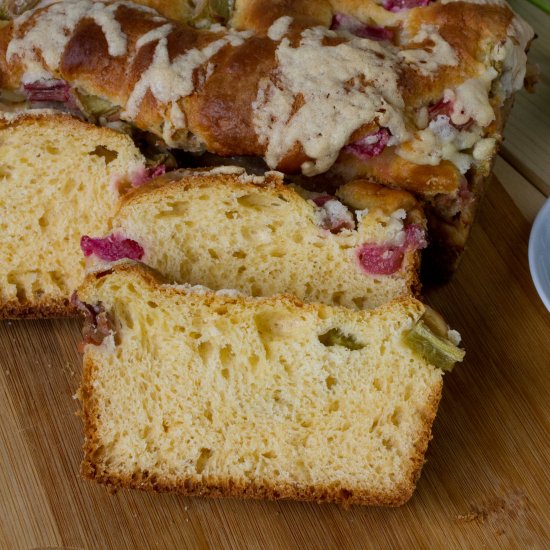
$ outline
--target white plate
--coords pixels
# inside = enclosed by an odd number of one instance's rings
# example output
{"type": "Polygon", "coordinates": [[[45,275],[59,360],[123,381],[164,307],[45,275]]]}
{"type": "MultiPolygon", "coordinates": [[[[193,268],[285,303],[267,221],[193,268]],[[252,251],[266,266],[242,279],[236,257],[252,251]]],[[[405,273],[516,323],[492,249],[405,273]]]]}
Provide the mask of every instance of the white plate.
{"type": "Polygon", "coordinates": [[[536,218],[531,231],[529,242],[529,264],[532,278],[539,294],[548,311],[550,311],[550,199],[547,199],[536,218]]]}

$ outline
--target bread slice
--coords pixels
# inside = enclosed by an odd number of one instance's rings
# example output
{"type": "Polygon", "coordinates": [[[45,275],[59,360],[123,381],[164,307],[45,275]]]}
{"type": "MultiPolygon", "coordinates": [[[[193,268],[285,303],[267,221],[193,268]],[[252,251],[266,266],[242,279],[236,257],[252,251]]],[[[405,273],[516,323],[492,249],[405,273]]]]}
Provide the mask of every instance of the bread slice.
{"type": "Polygon", "coordinates": [[[107,128],[99,128],[67,115],[43,111],[34,111],[19,115],[5,115],[0,120],[0,262],[0,318],[17,317],[42,317],[75,313],[69,302],[70,295],[82,279],[84,263],[78,243],[83,232],[99,233],[107,230],[108,221],[114,210],[119,194],[117,184],[144,170],[144,159],[129,137],[107,128]]]}
{"type": "Polygon", "coordinates": [[[304,304],[292,297],[250,298],[231,291],[210,292],[207,288],[167,284],[140,264],[118,264],[106,272],[89,274],[78,291],[81,309],[86,312],[83,382],[78,395],[82,402],[85,434],[83,476],[112,487],[181,492],[190,495],[331,501],[349,504],[401,505],[411,496],[421,469],[442,388],[442,371],[412,348],[410,336],[422,322],[425,306],[410,297],[368,312],[316,304],[304,304]]]}
{"type": "Polygon", "coordinates": [[[319,302],[359,309],[376,307],[396,297],[409,295],[418,288],[419,245],[423,245],[425,220],[416,200],[407,192],[387,189],[364,181],[353,182],[341,188],[336,194],[352,207],[348,208],[336,198],[282,185],[281,174],[271,172],[264,177],[248,175],[236,167],[224,167],[206,171],[183,171],[171,173],[131,192],[122,198],[120,207],[113,219],[111,231],[116,237],[134,240],[144,249],[142,261],[159,271],[172,282],[199,284],[215,289],[233,288],[252,296],[269,296],[281,293],[290,293],[307,302],[319,302]],[[416,235],[416,243],[409,240],[409,233],[416,235]]]}

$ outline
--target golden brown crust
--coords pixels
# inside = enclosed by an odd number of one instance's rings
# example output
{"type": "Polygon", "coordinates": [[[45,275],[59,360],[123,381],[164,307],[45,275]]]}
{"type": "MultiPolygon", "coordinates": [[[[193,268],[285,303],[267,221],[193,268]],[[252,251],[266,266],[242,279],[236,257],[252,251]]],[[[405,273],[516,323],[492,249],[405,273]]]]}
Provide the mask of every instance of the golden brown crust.
{"type": "Polygon", "coordinates": [[[420,477],[423,466],[425,462],[425,456],[429,443],[432,438],[432,426],[437,414],[439,403],[441,399],[443,387],[443,382],[441,379],[438,384],[432,391],[422,412],[423,426],[416,441],[414,446],[415,452],[411,460],[411,466],[407,476],[410,481],[407,487],[412,487],[413,492],[420,477]]]}
{"type": "Polygon", "coordinates": [[[461,179],[461,175],[457,168],[450,162],[445,160],[436,166],[415,164],[398,156],[393,148],[388,148],[378,156],[371,159],[367,163],[361,160],[350,152],[342,151],[338,160],[327,175],[329,178],[335,177],[337,181],[359,178],[368,178],[378,183],[386,184],[429,197],[441,193],[453,193],[457,191],[461,179]]]}
{"type": "MultiPolygon", "coordinates": [[[[421,414],[423,425],[414,444],[414,450],[404,483],[393,491],[373,493],[369,491],[351,490],[337,486],[323,486],[259,482],[241,483],[225,478],[204,477],[201,481],[183,478],[174,480],[163,479],[147,471],[137,471],[127,475],[110,470],[101,461],[102,446],[98,430],[100,416],[98,403],[95,397],[93,382],[97,371],[100,367],[85,354],[84,359],[82,383],[78,393],[82,406],[81,416],[83,420],[85,437],[83,461],[81,465],[81,473],[83,477],[103,484],[112,489],[136,489],[160,492],[175,492],[189,496],[250,498],[257,499],[291,499],[338,503],[347,506],[354,504],[396,506],[402,505],[412,496],[424,462],[424,455],[431,437],[431,427],[435,418],[442,388],[441,380],[433,389],[421,414]]],[[[92,295],[95,281],[106,274],[123,273],[140,278],[144,284],[154,290],[158,290],[158,284],[165,282],[157,273],[144,265],[133,262],[123,262],[104,272],[88,274],[78,294],[84,300],[88,292],[92,295]]],[[[304,309],[315,309],[320,306],[305,304],[290,295],[258,299],[265,303],[276,303],[287,302],[304,309]]],[[[423,304],[411,298],[397,300],[405,306],[423,312],[423,304]]],[[[162,286],[162,293],[180,296],[185,291],[171,286],[162,286]]],[[[210,299],[235,303],[243,301],[242,297],[222,297],[211,295],[210,299]]],[[[370,316],[369,312],[361,313],[370,316]]]]}
{"type": "MultiPolygon", "coordinates": [[[[264,78],[277,79],[276,41],[265,37],[265,29],[282,14],[294,18],[290,33],[291,41],[297,44],[300,29],[313,25],[329,26],[333,14],[338,11],[352,14],[369,23],[387,24],[390,19],[411,37],[425,24],[434,25],[440,34],[453,48],[458,58],[457,66],[441,64],[433,73],[425,74],[410,65],[400,67],[400,88],[406,107],[404,117],[412,120],[414,109],[440,100],[444,89],[451,88],[485,68],[487,51],[505,39],[513,13],[507,6],[483,5],[459,2],[444,5],[439,2],[406,12],[407,16],[400,19],[372,1],[336,0],[319,2],[280,0],[273,2],[244,0],[236,4],[233,23],[236,27],[255,29],[258,34],[245,39],[241,45],[225,46],[193,72],[193,93],[177,101],[187,120],[187,128],[174,132],[170,139],[177,145],[194,150],[204,146],[208,151],[225,156],[242,155],[266,155],[267,144],[257,136],[252,118],[253,106],[264,78]]],[[[145,33],[166,23],[151,14],[122,4],[115,13],[127,40],[127,54],[114,57],[109,55],[107,41],[97,22],[84,17],[75,28],[62,55],[59,70],[52,76],[76,83],[88,93],[104,97],[125,109],[132,90],[151,64],[157,44],[155,39],[137,49],[136,40],[145,33]]],[[[438,166],[412,164],[396,156],[393,147],[388,147],[383,154],[364,163],[344,152],[339,162],[344,168],[337,171],[347,178],[365,176],[377,181],[429,195],[456,192],[460,179],[457,169],[446,160],[438,166]]],[[[174,21],[167,42],[170,61],[194,48],[200,49],[220,38],[223,32],[194,29],[174,21]]],[[[164,137],[165,125],[173,123],[169,104],[159,102],[148,89],[132,122],[138,127],[164,137]]],[[[17,56],[8,65],[5,56],[8,43],[15,31],[11,23],[0,36],[0,78],[5,87],[18,88],[24,68],[17,56]]],[[[298,140],[279,161],[279,168],[290,173],[298,172],[307,158],[298,140]]],[[[22,37],[43,12],[39,10],[14,33],[22,37]]],[[[338,37],[328,41],[342,42],[347,38],[338,37]]],[[[411,130],[415,130],[411,120],[406,121],[411,130]]]]}
{"type": "MultiPolygon", "coordinates": [[[[340,200],[349,206],[357,210],[367,209],[370,211],[380,209],[384,214],[389,215],[399,209],[405,209],[407,222],[416,224],[426,230],[426,220],[423,210],[416,198],[406,191],[387,187],[362,179],[357,179],[346,184],[337,189],[335,193],[340,200]]],[[[419,275],[421,263],[421,254],[419,250],[407,251],[407,272],[406,276],[407,286],[415,297],[420,296],[422,287],[419,275]]]]}
{"type": "Polygon", "coordinates": [[[451,88],[483,71],[485,67],[487,51],[506,37],[508,28],[513,17],[513,12],[508,6],[492,4],[476,4],[468,2],[453,2],[446,4],[434,2],[424,8],[412,11],[407,20],[407,27],[410,33],[414,35],[419,31],[422,24],[429,24],[437,26],[440,35],[450,44],[458,58],[458,64],[454,66],[440,66],[435,77],[424,76],[407,69],[402,75],[401,82],[404,92],[404,101],[411,107],[437,102],[443,95],[444,88],[451,88]]]}
{"type": "Polygon", "coordinates": [[[183,169],[173,171],[154,179],[139,187],[130,191],[120,199],[119,207],[145,200],[152,193],[164,195],[174,188],[184,190],[195,188],[217,186],[221,187],[233,186],[243,189],[253,189],[261,187],[274,194],[282,194],[290,198],[295,198],[295,192],[283,183],[282,178],[277,174],[267,173],[256,181],[250,181],[250,177],[243,173],[244,179],[241,179],[241,174],[222,174],[216,173],[210,174],[202,169],[193,170],[183,169]]]}
{"type": "Polygon", "coordinates": [[[45,296],[39,300],[28,302],[29,301],[21,302],[17,300],[12,300],[0,304],[0,320],[5,319],[40,319],[60,317],[74,317],[78,315],[77,309],[70,303],[68,298],[54,298],[45,296]]]}
{"type": "MultiPolygon", "coordinates": [[[[130,260],[122,260],[112,264],[106,269],[101,269],[86,274],[85,278],[77,291],[77,297],[85,302],[89,293],[92,294],[96,280],[108,275],[122,273],[138,279],[151,289],[160,292],[173,296],[188,296],[192,298],[193,294],[186,291],[182,286],[169,283],[165,277],[157,271],[143,263],[130,260]]],[[[312,304],[303,302],[295,296],[288,294],[279,294],[271,297],[256,297],[252,298],[256,302],[273,305],[287,304],[305,310],[316,311],[320,308],[330,307],[336,309],[349,310],[341,306],[328,306],[321,304],[312,304]]],[[[416,311],[419,317],[424,313],[425,307],[420,301],[411,296],[401,296],[372,310],[358,310],[353,313],[367,318],[397,303],[401,304],[403,308],[416,311]]],[[[251,298],[243,295],[230,296],[217,294],[213,291],[205,296],[201,296],[201,301],[208,305],[217,302],[238,303],[245,305],[251,298]]]]}
{"type": "MultiPolygon", "coordinates": [[[[490,66],[490,51],[507,38],[514,13],[505,5],[454,2],[446,4],[434,2],[427,6],[402,12],[399,18],[371,0],[332,0],[313,3],[306,0],[248,1],[237,1],[232,24],[238,28],[256,29],[257,34],[245,39],[241,45],[223,47],[209,61],[196,69],[193,75],[194,92],[177,102],[186,117],[187,127],[172,134],[171,139],[182,147],[197,150],[203,148],[220,155],[266,155],[267,144],[257,136],[252,108],[264,78],[277,82],[276,49],[279,43],[266,37],[266,28],[281,15],[293,17],[289,36],[292,44],[297,46],[300,30],[309,25],[329,26],[334,13],[340,12],[352,15],[369,24],[391,26],[397,34],[394,41],[398,48],[403,36],[412,37],[426,25],[434,25],[440,35],[452,48],[459,62],[455,65],[440,65],[435,71],[424,74],[412,65],[400,65],[399,88],[405,103],[404,119],[412,133],[417,129],[413,121],[416,110],[436,103],[442,99],[444,90],[454,88],[468,78],[479,75],[490,66]]],[[[75,28],[61,58],[60,69],[54,76],[76,83],[88,93],[100,95],[125,108],[134,86],[151,64],[157,44],[155,39],[137,50],[136,42],[143,34],[164,24],[149,14],[122,4],[115,14],[128,41],[128,55],[109,57],[107,41],[99,26],[92,19],[84,18],[75,28]]],[[[432,202],[438,195],[447,194],[451,199],[458,196],[462,179],[461,173],[452,162],[443,159],[438,165],[416,164],[397,155],[395,146],[388,146],[381,154],[367,160],[361,160],[344,148],[327,176],[338,184],[360,177],[413,192],[432,202]]],[[[433,237],[432,253],[438,249],[450,266],[456,266],[476,208],[474,203],[453,220],[446,219],[436,207],[430,206],[433,237]]],[[[218,39],[223,33],[195,29],[174,22],[167,40],[170,61],[193,48],[200,49],[218,39]]],[[[161,137],[171,116],[169,106],[158,101],[149,90],[145,94],[132,123],[161,137]]],[[[14,31],[11,23],[0,35],[0,84],[12,89],[19,86],[23,68],[17,57],[9,65],[5,58],[6,49],[14,31]]],[[[309,158],[297,140],[278,161],[278,168],[289,173],[297,173],[309,158]]],[[[500,138],[502,109],[497,93],[491,101],[498,120],[484,128],[484,136],[500,138]]],[[[470,185],[478,203],[478,190],[485,186],[475,166],[470,172],[470,185]]],[[[354,141],[378,126],[373,122],[356,129],[349,138],[354,141]]],[[[16,31],[17,37],[25,33],[39,15],[34,15],[16,31]]],[[[347,39],[339,36],[328,39],[332,45],[347,39]]],[[[296,110],[300,105],[299,95],[294,98],[296,110]]]]}
{"type": "Polygon", "coordinates": [[[329,27],[332,19],[332,10],[327,0],[317,0],[313,3],[309,0],[235,0],[235,12],[230,22],[235,28],[253,30],[264,34],[274,21],[283,16],[289,16],[293,18],[293,24],[299,27],[310,27],[319,25],[329,27]]]}
{"type": "Polygon", "coordinates": [[[413,485],[403,486],[393,493],[377,493],[333,487],[301,486],[297,484],[272,484],[256,482],[245,484],[238,483],[230,479],[218,479],[206,478],[200,481],[190,479],[164,480],[145,472],[135,472],[132,476],[106,472],[100,466],[89,459],[85,459],[81,466],[81,473],[84,478],[98,482],[115,491],[119,489],[135,489],[158,492],[173,492],[188,496],[193,496],[217,498],[240,498],[273,500],[290,499],[295,500],[337,503],[345,507],[352,505],[400,506],[406,503],[413,494],[416,483],[416,478],[413,485]]]}
{"type": "Polygon", "coordinates": [[[402,208],[408,211],[419,208],[419,204],[413,195],[405,191],[382,186],[368,180],[358,179],[350,182],[342,186],[336,191],[336,195],[346,204],[358,210],[367,209],[380,209],[384,214],[389,215],[397,210],[402,208]]]}
{"type": "Polygon", "coordinates": [[[216,58],[216,69],[204,85],[201,91],[187,98],[185,102],[189,127],[192,132],[201,136],[209,151],[223,156],[240,155],[253,155],[262,156],[265,152],[265,147],[259,143],[252,120],[252,104],[256,98],[261,76],[268,74],[276,68],[275,52],[277,43],[266,37],[252,37],[240,47],[223,50],[216,58]]]}
{"type": "Polygon", "coordinates": [[[65,128],[73,128],[77,130],[89,132],[94,131],[96,136],[107,135],[112,139],[112,136],[119,134],[108,128],[94,126],[68,113],[65,113],[51,109],[34,109],[32,110],[27,110],[14,113],[2,113],[0,110],[0,130],[16,125],[25,125],[34,124],[42,122],[47,123],[61,124],[65,128]]]}
{"type": "MultiPolygon", "coordinates": [[[[282,194],[291,199],[296,199],[296,192],[290,187],[284,184],[282,177],[278,173],[268,172],[254,181],[254,177],[246,174],[220,174],[215,171],[211,174],[203,169],[192,170],[186,169],[173,171],[154,179],[139,187],[130,191],[121,198],[120,206],[133,203],[140,197],[146,196],[153,192],[166,193],[173,187],[185,190],[193,188],[216,186],[235,186],[241,189],[252,189],[260,187],[273,194],[282,194]]],[[[408,214],[412,214],[418,223],[425,226],[425,222],[420,204],[413,195],[403,190],[385,187],[363,179],[356,179],[342,186],[335,191],[335,195],[346,205],[356,210],[371,209],[377,209],[388,215],[399,209],[404,209],[408,214]]]]}

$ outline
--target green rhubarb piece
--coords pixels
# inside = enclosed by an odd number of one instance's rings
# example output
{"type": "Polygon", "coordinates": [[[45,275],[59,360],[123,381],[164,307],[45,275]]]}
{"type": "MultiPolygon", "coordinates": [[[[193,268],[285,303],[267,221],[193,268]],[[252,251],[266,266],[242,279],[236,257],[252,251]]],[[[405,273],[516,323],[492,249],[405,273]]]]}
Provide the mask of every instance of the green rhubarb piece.
{"type": "Polygon", "coordinates": [[[213,13],[221,18],[226,22],[231,16],[231,6],[232,2],[229,0],[210,0],[209,2],[210,8],[213,13]]]}
{"type": "Polygon", "coordinates": [[[333,328],[321,335],[319,335],[319,341],[324,345],[329,347],[336,345],[340,346],[345,347],[351,350],[358,350],[364,348],[364,345],[357,342],[353,336],[344,333],[338,328],[333,328]]]}
{"type": "Polygon", "coordinates": [[[407,345],[429,362],[444,371],[451,371],[455,363],[464,360],[465,351],[454,345],[450,340],[437,336],[423,321],[419,321],[405,336],[405,341],[407,345]]]}
{"type": "Polygon", "coordinates": [[[114,105],[109,101],[98,96],[79,93],[78,98],[86,115],[90,117],[98,118],[102,116],[109,116],[115,114],[121,107],[114,105]]]}
{"type": "Polygon", "coordinates": [[[192,18],[193,23],[199,26],[203,26],[205,22],[216,23],[225,22],[230,19],[233,5],[233,0],[203,0],[195,7],[195,12],[192,18]]]}

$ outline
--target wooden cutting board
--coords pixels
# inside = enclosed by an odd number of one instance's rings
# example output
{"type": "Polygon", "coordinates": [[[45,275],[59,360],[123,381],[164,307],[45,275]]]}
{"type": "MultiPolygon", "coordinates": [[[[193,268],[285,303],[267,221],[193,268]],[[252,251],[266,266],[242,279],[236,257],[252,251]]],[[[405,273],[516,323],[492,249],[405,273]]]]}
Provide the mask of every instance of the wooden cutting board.
{"type": "Polygon", "coordinates": [[[462,334],[467,350],[466,361],[445,378],[445,389],[425,467],[416,492],[409,504],[397,509],[355,507],[347,511],[337,506],[309,503],[192,499],[179,496],[126,492],[110,495],[102,487],[79,479],[82,440],[80,419],[74,414],[79,405],[72,397],[79,383],[80,359],[75,350],[79,337],[78,321],[0,322],[0,548],[68,547],[73,548],[416,548],[550,548],[550,318],[532,287],[527,264],[528,225],[499,184],[494,182],[484,203],[478,224],[474,229],[467,254],[452,284],[427,292],[427,298],[462,334]]]}

